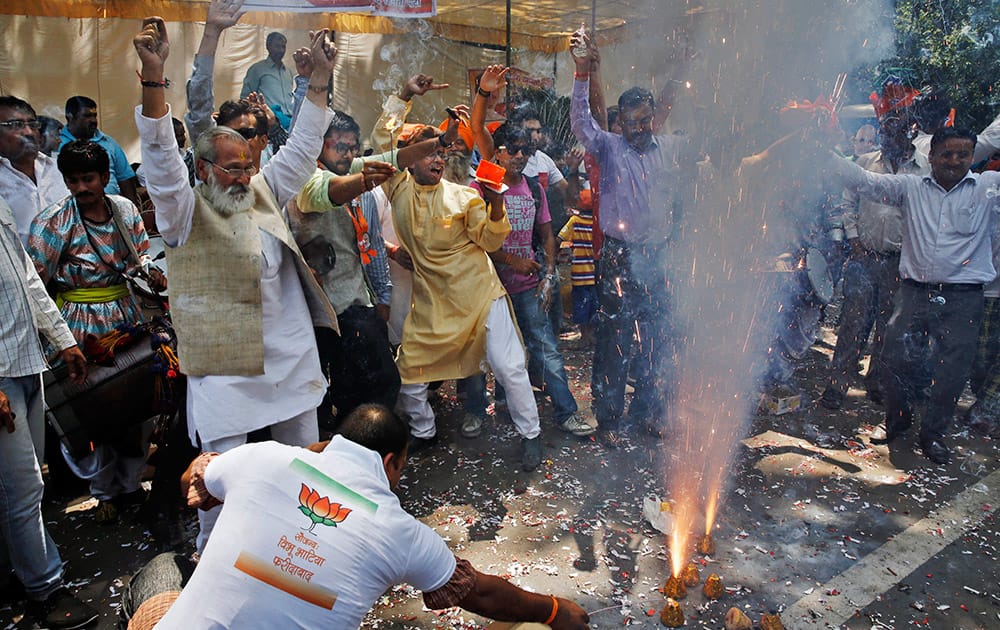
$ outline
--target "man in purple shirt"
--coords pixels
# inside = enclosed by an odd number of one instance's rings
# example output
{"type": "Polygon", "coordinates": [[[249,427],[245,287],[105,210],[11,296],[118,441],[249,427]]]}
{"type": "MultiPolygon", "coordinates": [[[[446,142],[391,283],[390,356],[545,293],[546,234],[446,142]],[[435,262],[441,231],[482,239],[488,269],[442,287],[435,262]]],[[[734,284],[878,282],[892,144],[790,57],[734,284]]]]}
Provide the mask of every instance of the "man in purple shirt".
{"type": "Polygon", "coordinates": [[[591,56],[573,57],[576,68],[570,111],[572,128],[577,138],[599,163],[601,199],[600,226],[605,235],[597,279],[599,308],[595,333],[595,350],[592,378],[593,409],[598,423],[598,435],[607,446],[616,447],[621,444],[619,429],[624,411],[625,384],[631,364],[636,383],[628,417],[643,423],[650,432],[660,436],[666,408],[664,386],[672,380],[671,299],[668,293],[665,257],[673,230],[679,153],[684,142],[680,136],[653,136],[654,98],[649,91],[635,87],[624,92],[618,100],[621,135],[604,131],[592,115],[588,101],[591,56]]]}

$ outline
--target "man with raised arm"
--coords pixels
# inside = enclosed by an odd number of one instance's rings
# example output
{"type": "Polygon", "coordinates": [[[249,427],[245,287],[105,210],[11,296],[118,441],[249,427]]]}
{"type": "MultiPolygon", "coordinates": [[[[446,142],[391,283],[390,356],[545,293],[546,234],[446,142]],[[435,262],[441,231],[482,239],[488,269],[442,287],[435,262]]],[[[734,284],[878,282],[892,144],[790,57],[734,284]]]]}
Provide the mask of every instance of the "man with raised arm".
{"type": "Polygon", "coordinates": [[[260,168],[262,158],[266,162],[287,140],[288,134],[282,126],[262,95],[258,93],[251,93],[237,101],[225,101],[215,110],[213,77],[215,56],[222,33],[237,23],[243,14],[242,7],[245,0],[211,0],[201,41],[193,62],[192,73],[186,85],[187,112],[184,117],[191,141],[195,142],[202,133],[217,124],[236,129],[250,144],[255,165],[260,168]]]}
{"type": "Polygon", "coordinates": [[[443,180],[447,148],[457,137],[458,120],[450,120],[448,133],[439,136],[438,129],[422,126],[401,144],[410,144],[431,138],[439,138],[440,148],[389,179],[385,184],[393,209],[393,223],[402,247],[410,254],[414,265],[412,307],[406,321],[397,361],[402,382],[398,407],[410,424],[414,451],[431,444],[436,438],[435,415],[427,399],[428,382],[464,378],[483,371],[484,358],[507,391],[511,417],[522,440],[522,470],[532,471],[541,463],[541,445],[538,412],[526,371],[525,356],[504,288],[487,253],[500,248],[510,229],[501,194],[486,188],[481,198],[473,189],[443,180]]]}
{"type": "Polygon", "coordinates": [[[900,207],[903,222],[899,269],[901,284],[895,297],[893,312],[888,322],[884,343],[881,380],[886,408],[886,437],[871,442],[885,444],[897,441],[912,426],[920,372],[932,365],[932,379],[919,433],[919,445],[924,455],[936,465],[950,462],[950,450],[944,441],[959,398],[970,373],[984,307],[983,286],[997,277],[991,247],[997,225],[1000,173],[990,171],[979,174],[971,172],[977,139],[971,130],[942,127],[932,137],[929,156],[931,174],[874,173],[846,160],[838,160],[833,167],[848,187],[867,197],[900,207]],[[924,349],[930,340],[930,359],[924,349]]]}
{"type": "Polygon", "coordinates": [[[384,192],[378,187],[394,173],[396,165],[403,168],[437,150],[440,145],[437,138],[365,158],[356,157],[360,152],[360,130],[354,118],[338,110],[325,135],[319,166],[303,189],[287,207],[289,221],[296,238],[337,313],[341,332],[339,336],[320,329],[317,334],[323,367],[329,369],[330,379],[329,400],[337,409],[337,418],[342,419],[361,403],[375,402],[394,407],[400,386],[399,375],[389,343],[386,322],[390,316],[391,286],[386,287],[389,275],[378,216],[376,192],[384,199],[384,192]],[[375,283],[378,262],[384,272],[380,283],[375,283]]]}
{"type": "Polygon", "coordinates": [[[599,220],[604,235],[597,280],[599,306],[595,334],[595,351],[592,378],[593,410],[598,423],[598,436],[605,445],[616,448],[622,442],[620,431],[625,410],[625,387],[630,368],[635,372],[635,393],[627,414],[657,436],[663,431],[666,392],[658,383],[670,381],[673,361],[670,335],[671,307],[665,259],[675,227],[674,204],[679,183],[678,166],[685,139],[674,135],[654,135],[655,98],[649,91],[635,86],[621,95],[618,102],[622,135],[603,130],[592,114],[589,106],[591,57],[573,57],[576,68],[570,111],[573,133],[600,165],[601,210],[599,220]]]}
{"type": "MultiPolygon", "coordinates": [[[[257,174],[246,139],[231,129],[220,126],[203,133],[195,145],[196,170],[201,183],[193,191],[187,184],[184,166],[177,151],[163,85],[163,67],[170,48],[163,19],[148,17],[133,43],[141,61],[142,105],[135,111],[145,163],[149,165],[148,190],[156,208],[157,223],[165,240],[171,275],[171,309],[178,336],[178,354],[182,371],[188,375],[188,414],[191,437],[199,440],[203,450],[222,452],[244,443],[250,431],[270,426],[272,439],[288,444],[307,445],[318,439],[316,409],[327,387],[320,366],[312,327],[337,328],[335,313],[297,247],[280,209],[300,190],[312,174],[332,112],[327,109],[324,95],[311,90],[301,110],[299,124],[283,150],[257,174]]],[[[312,35],[313,85],[327,85],[336,51],[325,29],[312,35]]],[[[199,546],[203,546],[214,517],[203,518],[199,546]]]]}

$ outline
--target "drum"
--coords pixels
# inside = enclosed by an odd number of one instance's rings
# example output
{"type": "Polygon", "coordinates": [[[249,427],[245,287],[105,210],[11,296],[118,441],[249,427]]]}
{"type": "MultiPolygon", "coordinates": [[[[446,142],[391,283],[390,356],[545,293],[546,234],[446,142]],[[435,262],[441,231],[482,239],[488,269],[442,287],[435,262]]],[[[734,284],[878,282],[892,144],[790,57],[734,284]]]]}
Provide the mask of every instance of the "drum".
{"type": "Polygon", "coordinates": [[[829,304],[833,298],[834,290],[834,284],[826,261],[819,249],[813,248],[807,248],[805,255],[805,271],[810,289],[817,300],[824,305],[829,304]]]}
{"type": "Polygon", "coordinates": [[[90,452],[92,442],[104,441],[120,432],[124,428],[142,422],[163,412],[156,399],[154,361],[157,356],[151,336],[145,336],[132,346],[116,352],[114,365],[104,366],[89,363],[87,381],[79,386],[68,379],[68,367],[62,365],[43,373],[45,397],[48,408],[47,417],[71,455],[82,456],[90,452]]]}

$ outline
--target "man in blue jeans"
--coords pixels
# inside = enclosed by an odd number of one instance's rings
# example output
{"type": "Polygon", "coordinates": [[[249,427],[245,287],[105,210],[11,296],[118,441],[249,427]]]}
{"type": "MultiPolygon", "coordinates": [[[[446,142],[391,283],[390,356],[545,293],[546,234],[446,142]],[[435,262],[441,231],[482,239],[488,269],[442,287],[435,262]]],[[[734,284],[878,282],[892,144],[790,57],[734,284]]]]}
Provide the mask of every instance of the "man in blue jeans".
{"type": "Polygon", "coordinates": [[[668,398],[675,393],[675,367],[672,304],[667,260],[676,227],[675,204],[683,178],[680,165],[693,163],[687,154],[687,138],[676,135],[654,135],[655,98],[649,91],[635,86],[622,94],[618,101],[620,135],[603,130],[593,115],[589,104],[591,63],[597,49],[586,37],[575,34],[570,46],[587,47],[592,52],[586,57],[573,57],[576,68],[570,108],[571,126],[575,136],[600,166],[600,199],[599,226],[604,236],[597,272],[598,313],[595,328],[595,349],[591,385],[599,441],[611,448],[621,447],[627,378],[631,374],[635,379],[635,393],[628,408],[628,418],[659,436],[665,430],[668,398]]]}
{"type": "MultiPolygon", "coordinates": [[[[509,188],[504,193],[504,202],[511,230],[501,249],[490,254],[507,291],[531,362],[542,372],[542,387],[552,400],[556,424],[563,430],[578,436],[586,436],[594,433],[594,428],[577,416],[577,404],[569,389],[563,360],[557,348],[556,337],[547,317],[548,306],[554,297],[555,275],[555,243],[546,198],[537,182],[531,182],[522,174],[531,142],[529,133],[520,127],[504,124],[494,131],[495,161],[506,170],[503,183],[509,188]],[[536,231],[544,247],[545,268],[535,260],[531,238],[536,231]]],[[[477,437],[481,431],[483,415],[468,413],[460,430],[465,437],[477,437]]],[[[483,400],[484,381],[480,377],[479,386],[469,387],[470,407],[474,407],[473,400],[483,400]]],[[[481,192],[482,184],[473,181],[472,187],[481,192]]]]}
{"type": "Polygon", "coordinates": [[[59,350],[74,382],[82,384],[86,377],[86,361],[19,241],[12,213],[6,202],[0,197],[0,541],[6,544],[0,546],[0,592],[7,591],[11,570],[23,585],[28,598],[28,612],[45,628],[81,628],[97,618],[98,612],[74,597],[63,585],[61,557],[44,524],[41,511],[43,488],[40,463],[44,452],[44,415],[41,374],[47,367],[39,342],[39,331],[59,350]]]}

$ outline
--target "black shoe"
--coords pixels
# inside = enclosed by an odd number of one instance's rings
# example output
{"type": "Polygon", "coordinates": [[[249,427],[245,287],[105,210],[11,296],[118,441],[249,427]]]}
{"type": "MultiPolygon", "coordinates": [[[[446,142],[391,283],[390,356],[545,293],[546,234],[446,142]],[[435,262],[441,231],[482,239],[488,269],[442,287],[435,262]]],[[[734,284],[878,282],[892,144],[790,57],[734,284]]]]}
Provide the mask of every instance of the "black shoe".
{"type": "Polygon", "coordinates": [[[412,456],[426,450],[438,442],[438,437],[436,434],[429,438],[423,438],[411,435],[409,439],[408,448],[408,455],[412,456]]]}
{"type": "Polygon", "coordinates": [[[119,495],[113,499],[114,502],[119,509],[135,506],[140,506],[144,504],[148,498],[148,493],[142,488],[137,489],[137,490],[127,493],[119,495]]]}
{"type": "Polygon", "coordinates": [[[541,449],[541,443],[540,436],[531,439],[523,438],[522,443],[523,450],[522,455],[522,469],[526,472],[531,472],[537,468],[541,463],[542,456],[541,449]]]}
{"type": "Polygon", "coordinates": [[[846,398],[845,394],[832,386],[828,386],[824,391],[819,399],[819,402],[824,408],[835,411],[841,409],[846,398]]]}
{"type": "Polygon", "coordinates": [[[872,387],[874,388],[867,389],[866,394],[867,398],[872,402],[879,405],[883,404],[884,400],[882,391],[878,388],[872,387]]]}
{"type": "Polygon", "coordinates": [[[27,610],[43,628],[71,629],[82,628],[96,620],[100,616],[97,611],[77,598],[64,587],[60,587],[43,601],[28,601],[27,610]]]}
{"type": "Polygon", "coordinates": [[[950,463],[951,455],[950,450],[941,440],[921,440],[921,450],[926,457],[932,462],[939,465],[946,465],[950,463]]]}

